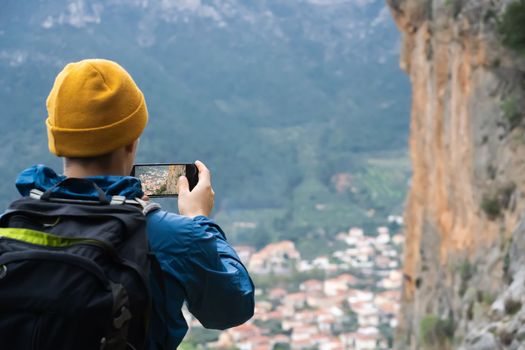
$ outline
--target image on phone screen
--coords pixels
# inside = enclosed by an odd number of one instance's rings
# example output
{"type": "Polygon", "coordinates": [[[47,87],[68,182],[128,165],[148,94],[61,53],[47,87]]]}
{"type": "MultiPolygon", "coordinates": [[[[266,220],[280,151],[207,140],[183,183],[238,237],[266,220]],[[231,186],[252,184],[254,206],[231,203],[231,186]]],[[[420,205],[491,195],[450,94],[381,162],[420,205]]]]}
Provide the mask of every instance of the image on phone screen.
{"type": "Polygon", "coordinates": [[[136,164],[133,169],[132,176],[139,178],[142,184],[142,187],[144,194],[150,197],[161,197],[178,196],[178,178],[183,175],[187,177],[190,185],[190,191],[195,186],[198,180],[197,176],[198,172],[196,166],[193,164],[136,164]]]}

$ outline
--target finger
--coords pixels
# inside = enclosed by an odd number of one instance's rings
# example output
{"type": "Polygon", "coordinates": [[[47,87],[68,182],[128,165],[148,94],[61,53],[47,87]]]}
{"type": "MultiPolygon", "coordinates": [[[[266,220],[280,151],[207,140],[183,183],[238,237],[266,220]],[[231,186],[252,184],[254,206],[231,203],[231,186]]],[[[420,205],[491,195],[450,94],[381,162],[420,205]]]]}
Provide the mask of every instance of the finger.
{"type": "Polygon", "coordinates": [[[209,170],[203,162],[199,160],[197,160],[196,159],[195,164],[199,172],[199,173],[208,172],[209,174],[209,170]]]}
{"type": "Polygon", "coordinates": [[[188,179],[184,176],[180,176],[178,180],[178,182],[177,186],[179,195],[184,194],[189,192],[189,184],[188,179]]]}
{"type": "Polygon", "coordinates": [[[141,199],[144,201],[149,201],[150,199],[148,195],[144,195],[141,199]]]}
{"type": "Polygon", "coordinates": [[[211,176],[210,172],[203,162],[196,160],[195,164],[199,172],[199,180],[198,182],[203,184],[206,185],[210,185],[211,183],[211,176]]]}

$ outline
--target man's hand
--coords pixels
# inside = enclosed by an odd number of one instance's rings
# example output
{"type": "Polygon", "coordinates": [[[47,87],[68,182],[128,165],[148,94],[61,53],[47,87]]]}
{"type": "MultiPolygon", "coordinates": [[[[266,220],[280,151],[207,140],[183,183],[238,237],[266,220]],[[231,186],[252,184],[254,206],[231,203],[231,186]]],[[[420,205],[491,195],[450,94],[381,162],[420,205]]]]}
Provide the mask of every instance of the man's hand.
{"type": "Polygon", "coordinates": [[[190,193],[188,180],[185,176],[181,176],[178,181],[178,206],[180,215],[188,216],[193,218],[200,215],[209,216],[214,206],[214,192],[211,185],[211,174],[205,165],[200,161],[196,161],[195,164],[199,173],[199,179],[197,184],[190,193]]]}

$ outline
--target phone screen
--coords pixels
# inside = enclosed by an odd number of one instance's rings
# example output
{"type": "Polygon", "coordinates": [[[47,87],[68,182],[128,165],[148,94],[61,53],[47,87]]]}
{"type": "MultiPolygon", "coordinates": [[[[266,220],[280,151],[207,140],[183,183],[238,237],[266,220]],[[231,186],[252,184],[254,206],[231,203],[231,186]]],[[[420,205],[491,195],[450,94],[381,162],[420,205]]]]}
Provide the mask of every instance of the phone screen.
{"type": "Polygon", "coordinates": [[[178,196],[178,178],[183,175],[188,178],[190,191],[194,188],[198,181],[198,168],[193,164],[135,164],[131,175],[140,179],[144,194],[150,197],[163,197],[178,196]]]}

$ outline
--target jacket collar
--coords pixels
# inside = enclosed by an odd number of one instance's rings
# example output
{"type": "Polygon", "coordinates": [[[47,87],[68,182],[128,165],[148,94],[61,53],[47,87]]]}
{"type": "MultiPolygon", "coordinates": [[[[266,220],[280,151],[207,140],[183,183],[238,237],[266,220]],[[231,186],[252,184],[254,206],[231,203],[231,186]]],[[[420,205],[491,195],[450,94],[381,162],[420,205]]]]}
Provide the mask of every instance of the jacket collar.
{"type": "MultiPolygon", "coordinates": [[[[89,199],[98,197],[97,193],[94,189],[59,183],[66,178],[66,176],[57,174],[54,170],[44,165],[39,164],[29,168],[21,172],[16,181],[16,187],[22,196],[29,196],[31,189],[36,189],[45,191],[55,186],[57,187],[53,191],[65,196],[66,197],[71,196],[89,199]]],[[[94,182],[109,196],[119,195],[131,199],[143,196],[140,180],[130,176],[94,176],[85,178],[94,182]]]]}

